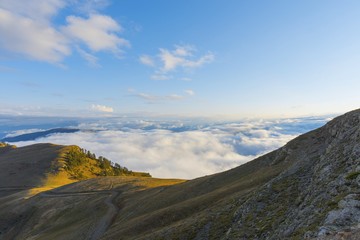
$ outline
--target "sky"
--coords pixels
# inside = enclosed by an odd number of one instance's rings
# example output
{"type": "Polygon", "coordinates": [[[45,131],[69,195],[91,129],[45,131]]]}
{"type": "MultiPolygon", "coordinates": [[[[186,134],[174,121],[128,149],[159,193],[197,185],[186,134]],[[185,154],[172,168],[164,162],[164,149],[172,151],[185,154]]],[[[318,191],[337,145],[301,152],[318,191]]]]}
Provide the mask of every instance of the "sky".
{"type": "Polygon", "coordinates": [[[302,1],[291,1],[185,0],[179,1],[157,0],[149,1],[141,0],[0,0],[0,114],[17,115],[88,117],[151,116],[217,117],[221,118],[313,116],[334,113],[342,113],[359,107],[360,97],[360,28],[359,1],[306,0],[302,1]]]}

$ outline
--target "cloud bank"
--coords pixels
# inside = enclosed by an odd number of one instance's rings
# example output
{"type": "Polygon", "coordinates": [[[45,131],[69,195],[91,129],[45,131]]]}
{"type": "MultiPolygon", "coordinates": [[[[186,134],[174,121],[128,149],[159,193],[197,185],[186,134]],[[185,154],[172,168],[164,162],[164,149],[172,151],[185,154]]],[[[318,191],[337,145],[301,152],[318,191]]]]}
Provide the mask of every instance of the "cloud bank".
{"type": "Polygon", "coordinates": [[[202,176],[233,168],[253,159],[265,153],[280,147],[301,133],[311,130],[324,124],[325,119],[297,119],[264,121],[260,120],[225,123],[182,121],[157,121],[122,119],[113,119],[115,120],[81,123],[77,127],[83,130],[77,133],[57,134],[35,141],[14,143],[19,146],[42,142],[48,142],[66,145],[75,144],[90,150],[98,155],[105,156],[115,162],[134,170],[149,172],[156,177],[193,179],[202,176]]]}

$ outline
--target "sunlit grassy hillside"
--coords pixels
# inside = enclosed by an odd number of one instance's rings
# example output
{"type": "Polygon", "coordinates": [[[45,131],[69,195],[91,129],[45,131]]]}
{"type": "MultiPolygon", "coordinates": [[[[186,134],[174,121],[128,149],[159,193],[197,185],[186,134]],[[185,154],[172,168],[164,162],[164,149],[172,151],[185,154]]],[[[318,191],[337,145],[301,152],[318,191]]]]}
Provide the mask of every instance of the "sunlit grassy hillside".
{"type": "Polygon", "coordinates": [[[103,157],[97,157],[92,153],[77,146],[63,146],[51,144],[39,144],[18,148],[1,142],[0,149],[0,160],[1,168],[3,172],[0,176],[0,184],[8,187],[28,189],[30,196],[40,192],[82,180],[104,176],[135,176],[150,177],[149,173],[134,172],[126,168],[114,163],[103,157]]]}

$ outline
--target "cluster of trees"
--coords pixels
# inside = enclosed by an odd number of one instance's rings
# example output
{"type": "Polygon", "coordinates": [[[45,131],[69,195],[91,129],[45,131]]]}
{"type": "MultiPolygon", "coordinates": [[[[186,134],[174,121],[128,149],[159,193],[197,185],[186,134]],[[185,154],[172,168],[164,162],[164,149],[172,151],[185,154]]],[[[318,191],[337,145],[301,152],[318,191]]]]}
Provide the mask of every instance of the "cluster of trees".
{"type": "Polygon", "coordinates": [[[68,152],[67,153],[65,157],[66,162],[66,166],[68,169],[72,169],[76,167],[78,167],[87,163],[89,163],[89,160],[87,156],[81,151],[77,151],[73,149],[68,152]]]}
{"type": "Polygon", "coordinates": [[[80,169],[82,165],[83,166],[90,165],[89,170],[92,174],[99,176],[138,176],[151,177],[150,173],[136,173],[132,171],[125,167],[123,167],[117,163],[115,163],[106,158],[102,156],[96,157],[96,155],[85,149],[72,149],[66,154],[65,159],[66,165],[65,169],[72,173],[73,176],[78,179],[84,179],[84,171],[80,169]],[[90,163],[95,161],[95,165],[90,163]]]}
{"type": "Polygon", "coordinates": [[[10,144],[4,142],[0,142],[0,147],[12,147],[12,145],[8,145],[10,144]]]}

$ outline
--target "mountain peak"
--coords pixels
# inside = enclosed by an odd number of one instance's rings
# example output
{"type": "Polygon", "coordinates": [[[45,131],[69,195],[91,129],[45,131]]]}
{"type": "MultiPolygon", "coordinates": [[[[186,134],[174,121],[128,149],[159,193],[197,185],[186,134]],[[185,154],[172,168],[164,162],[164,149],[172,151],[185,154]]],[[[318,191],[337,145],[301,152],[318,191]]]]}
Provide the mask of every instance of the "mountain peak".
{"type": "Polygon", "coordinates": [[[352,134],[351,130],[355,130],[359,128],[360,122],[360,109],[359,109],[352,111],[338,117],[337,117],[324,126],[329,132],[333,138],[342,139],[346,137],[348,136],[346,135],[352,134]]]}
{"type": "Polygon", "coordinates": [[[323,127],[295,138],[285,146],[276,151],[272,159],[274,164],[280,161],[288,161],[289,167],[258,190],[244,204],[240,206],[236,212],[233,226],[229,229],[228,236],[233,232],[243,237],[247,235],[255,236],[261,239],[270,234],[276,238],[300,238],[304,237],[311,238],[335,235],[340,232],[356,230],[360,221],[360,194],[359,190],[360,158],[360,110],[355,110],[334,119],[323,127]],[[251,216],[252,221],[247,220],[251,216]]]}

